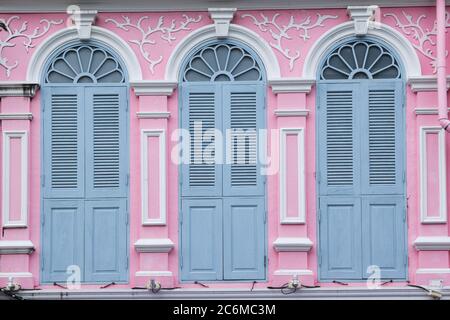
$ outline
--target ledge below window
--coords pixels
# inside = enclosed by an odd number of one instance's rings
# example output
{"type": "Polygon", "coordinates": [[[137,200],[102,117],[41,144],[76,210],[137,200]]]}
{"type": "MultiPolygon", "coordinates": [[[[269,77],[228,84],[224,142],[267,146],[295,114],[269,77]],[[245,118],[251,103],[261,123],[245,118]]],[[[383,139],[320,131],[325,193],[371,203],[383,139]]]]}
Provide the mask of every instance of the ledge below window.
{"type": "Polygon", "coordinates": [[[3,240],[1,241],[0,242],[0,255],[11,254],[31,254],[34,250],[34,246],[32,242],[28,240],[17,240],[13,241],[3,240]]]}
{"type": "Polygon", "coordinates": [[[273,243],[274,249],[278,252],[305,252],[309,251],[312,247],[313,243],[309,238],[305,238],[287,237],[285,238],[277,238],[273,243]]]}
{"type": "Polygon", "coordinates": [[[422,237],[422,236],[417,238],[414,242],[414,245],[417,251],[446,251],[450,250],[450,237],[444,236],[438,236],[422,237]]]}
{"type": "Polygon", "coordinates": [[[134,247],[135,245],[135,250],[140,253],[166,253],[170,252],[173,248],[174,247],[174,243],[169,239],[140,239],[135,242],[134,247]]]}

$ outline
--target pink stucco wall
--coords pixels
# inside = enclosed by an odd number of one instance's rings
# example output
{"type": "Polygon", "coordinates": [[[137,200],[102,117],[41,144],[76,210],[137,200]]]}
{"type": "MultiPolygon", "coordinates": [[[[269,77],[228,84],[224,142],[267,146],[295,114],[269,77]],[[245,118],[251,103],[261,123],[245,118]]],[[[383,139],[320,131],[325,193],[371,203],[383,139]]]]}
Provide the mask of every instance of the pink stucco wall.
{"type": "MultiPolygon", "coordinates": [[[[178,166],[170,161],[170,152],[175,144],[170,138],[173,131],[179,127],[178,97],[177,90],[169,97],[142,96],[137,98],[130,88],[130,272],[130,287],[144,284],[145,278],[134,276],[138,270],[171,271],[174,277],[161,277],[161,281],[167,285],[179,285],[178,232],[178,166]],[[167,153],[166,157],[167,177],[167,224],[163,226],[141,226],[141,174],[140,129],[166,129],[167,153]],[[174,249],[169,253],[136,253],[133,243],[141,238],[170,238],[174,244],[174,249]],[[135,116],[137,111],[170,111],[170,119],[139,119],[135,116]]],[[[313,271],[313,276],[304,276],[304,281],[311,284],[317,281],[316,183],[314,176],[316,163],[316,137],[315,118],[316,92],[314,86],[309,94],[297,93],[275,95],[269,86],[267,92],[267,126],[268,130],[282,127],[305,128],[305,162],[306,224],[281,225],[279,214],[279,175],[268,176],[268,252],[269,256],[268,281],[257,285],[265,288],[268,283],[277,285],[285,282],[286,277],[275,276],[274,272],[279,269],[304,269],[313,271]],[[278,237],[308,237],[314,244],[310,252],[290,252],[276,253],[272,244],[278,237]],[[309,109],[308,117],[276,117],[273,111],[278,108],[309,109]]],[[[301,77],[306,56],[316,40],[334,27],[349,20],[346,10],[293,10],[237,12],[233,22],[255,32],[272,46],[279,63],[282,77],[301,77]],[[317,13],[338,17],[324,21],[322,26],[309,30],[307,39],[300,38],[295,30],[288,31],[289,39],[282,39],[281,43],[283,50],[289,49],[291,54],[298,50],[299,56],[290,68],[289,61],[276,47],[277,43],[270,33],[261,31],[246,14],[250,14],[260,19],[262,13],[270,19],[276,14],[280,14],[276,21],[279,26],[287,25],[291,16],[298,23],[310,16],[314,24],[317,13]]],[[[437,115],[416,115],[415,108],[436,108],[436,92],[413,92],[408,85],[406,95],[406,158],[407,172],[409,281],[426,283],[433,275],[416,274],[417,268],[450,268],[449,251],[417,251],[412,244],[418,236],[449,236],[449,223],[421,224],[420,217],[419,169],[419,127],[424,126],[438,126],[437,115]]],[[[41,247],[40,242],[40,181],[41,97],[39,92],[32,98],[3,97],[0,102],[1,113],[32,112],[33,120],[2,120],[1,130],[23,130],[29,132],[29,195],[28,228],[6,229],[0,240],[31,240],[35,247],[35,252],[30,255],[1,255],[0,260],[0,272],[32,272],[32,278],[25,282],[25,286],[39,285],[41,247]]],[[[156,33],[149,38],[157,43],[146,47],[152,60],[162,56],[162,61],[154,66],[154,73],[137,45],[129,41],[141,38],[140,31],[132,28],[126,31],[105,20],[112,18],[119,22],[124,22],[122,15],[127,15],[133,24],[142,16],[149,16],[150,26],[155,26],[157,19],[163,14],[165,24],[169,25],[172,18],[177,23],[183,20],[182,13],[99,13],[95,25],[110,30],[129,43],[141,65],[143,80],[163,80],[167,62],[177,44],[194,30],[212,23],[207,12],[189,12],[188,17],[202,17],[199,22],[189,24],[190,30],[183,30],[173,34],[175,39],[170,43],[161,39],[161,33],[156,33]]],[[[26,81],[27,64],[37,47],[46,39],[69,25],[65,14],[17,14],[21,18],[12,24],[17,29],[26,21],[28,33],[41,25],[41,19],[56,20],[63,19],[63,23],[51,26],[46,34],[33,40],[33,46],[26,51],[22,42],[27,38],[18,38],[12,41],[14,45],[0,50],[1,58],[7,58],[10,63],[18,62],[18,66],[11,70],[10,77],[0,66],[0,81],[26,81]]],[[[421,15],[426,15],[420,23],[423,28],[432,28],[435,14],[433,7],[418,8],[381,8],[381,22],[391,26],[416,47],[418,43],[413,33],[407,34],[396,26],[394,19],[383,14],[394,13],[406,24],[403,11],[412,16],[414,21],[421,15]]],[[[436,210],[436,195],[439,191],[436,177],[437,163],[429,160],[429,172],[433,180],[428,181],[430,197],[430,210],[436,210]]],[[[416,53],[420,61],[423,75],[433,75],[431,61],[418,48],[416,53]]],[[[212,283],[209,287],[247,287],[249,283],[212,283]]],[[[437,139],[429,139],[430,154],[437,151],[437,139]]],[[[149,193],[158,199],[159,190],[156,185],[150,185],[149,193]]],[[[20,200],[17,192],[12,192],[11,204],[16,206],[20,200]]],[[[295,197],[289,194],[288,206],[294,209],[297,205],[295,197]]],[[[446,146],[447,163],[450,163],[450,144],[447,139],[446,146]]],[[[450,286],[450,273],[439,275],[450,286]]],[[[427,41],[423,49],[435,50],[435,46],[427,41]]],[[[19,161],[21,153],[13,153],[11,161],[19,161]]],[[[149,164],[154,166],[158,159],[151,158],[149,164]]],[[[447,182],[447,197],[450,191],[450,182],[447,182]]],[[[21,186],[16,184],[11,187],[13,191],[21,186]]],[[[4,20],[13,15],[0,15],[4,20]]],[[[185,287],[197,286],[192,284],[181,284],[185,287]]],[[[450,66],[450,56],[446,60],[450,66]]],[[[12,170],[20,170],[15,165],[12,170]]],[[[450,43],[447,36],[447,49],[450,43]]],[[[5,37],[2,31],[0,39],[5,37]]]]}

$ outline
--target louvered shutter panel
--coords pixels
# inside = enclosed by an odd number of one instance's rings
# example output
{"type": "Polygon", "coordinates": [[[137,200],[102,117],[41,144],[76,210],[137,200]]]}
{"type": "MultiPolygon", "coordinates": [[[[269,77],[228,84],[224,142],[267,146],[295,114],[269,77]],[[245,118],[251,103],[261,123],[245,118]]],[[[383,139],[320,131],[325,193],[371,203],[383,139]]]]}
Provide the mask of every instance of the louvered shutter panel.
{"type": "Polygon", "coordinates": [[[205,137],[215,129],[221,130],[220,116],[221,114],[221,94],[220,87],[209,84],[200,83],[202,85],[189,84],[182,87],[183,104],[182,111],[182,127],[189,130],[190,138],[189,163],[182,163],[182,196],[220,196],[222,193],[222,173],[220,163],[214,161],[216,142],[214,138],[209,141],[207,137],[202,140],[202,136],[205,137]]]}
{"type": "Polygon", "coordinates": [[[260,196],[264,195],[264,177],[260,172],[260,164],[258,152],[258,130],[263,127],[264,115],[263,111],[264,101],[264,85],[224,85],[223,92],[223,130],[227,137],[226,141],[225,152],[227,155],[227,163],[223,166],[224,192],[224,196],[260,196]]]}
{"type": "Polygon", "coordinates": [[[319,145],[320,181],[320,195],[345,194],[352,195],[359,191],[359,186],[360,174],[358,157],[360,152],[359,141],[359,108],[357,96],[358,89],[357,84],[324,84],[320,86],[320,108],[319,112],[320,140],[324,142],[319,145]]]}
{"type": "Polygon", "coordinates": [[[45,88],[44,125],[44,137],[43,146],[45,150],[44,155],[44,174],[42,178],[44,186],[44,196],[47,198],[79,198],[84,196],[84,137],[83,108],[79,108],[82,103],[82,88],[68,88],[45,88]]]}
{"type": "Polygon", "coordinates": [[[125,129],[126,125],[126,119],[124,110],[126,109],[126,87],[100,87],[98,88],[86,88],[85,99],[85,106],[87,114],[86,121],[86,147],[88,152],[86,162],[86,188],[88,197],[126,197],[126,152],[129,152],[125,148],[126,143],[125,139],[126,135],[125,129]]]}
{"type": "Polygon", "coordinates": [[[380,83],[365,83],[361,91],[362,97],[367,101],[367,108],[363,108],[364,113],[362,117],[363,127],[368,129],[362,131],[362,153],[361,157],[362,169],[362,194],[399,194],[403,193],[403,162],[401,148],[403,144],[402,137],[403,128],[402,115],[402,89],[403,85],[401,80],[393,80],[380,83]]]}

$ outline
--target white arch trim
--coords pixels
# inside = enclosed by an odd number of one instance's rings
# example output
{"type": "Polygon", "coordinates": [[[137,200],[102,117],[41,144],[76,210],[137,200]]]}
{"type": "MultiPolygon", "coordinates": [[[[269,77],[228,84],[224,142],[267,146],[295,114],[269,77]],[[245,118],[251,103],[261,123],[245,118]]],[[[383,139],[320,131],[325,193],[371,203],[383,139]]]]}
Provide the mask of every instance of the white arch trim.
{"type": "MultiPolygon", "coordinates": [[[[27,81],[35,83],[40,83],[43,69],[47,59],[56,49],[70,41],[78,39],[78,29],[75,27],[70,27],[59,31],[48,38],[37,48],[29,62],[27,73],[27,81]]],[[[124,63],[128,73],[130,82],[142,80],[142,74],[139,62],[133,51],[126,42],[110,31],[100,27],[92,26],[91,34],[91,38],[103,43],[108,46],[118,54],[124,63]]]]}
{"type": "MultiPolygon", "coordinates": [[[[411,44],[404,36],[388,25],[379,23],[372,23],[367,34],[381,39],[390,45],[396,52],[400,56],[401,62],[405,69],[407,79],[420,76],[422,75],[420,62],[415,50],[411,44]]],[[[337,26],[333,28],[319,38],[309,51],[304,63],[303,78],[310,79],[316,79],[317,72],[319,67],[319,63],[323,60],[325,54],[327,54],[332,46],[342,39],[355,35],[354,26],[354,22],[350,21],[337,26]]]]}
{"type": "MultiPolygon", "coordinates": [[[[264,65],[268,80],[277,79],[280,77],[280,70],[278,61],[271,47],[258,35],[254,32],[244,27],[234,24],[230,24],[228,38],[239,41],[247,45],[257,53],[264,65]]],[[[217,39],[215,26],[213,24],[202,27],[191,33],[187,37],[180,41],[171,55],[166,66],[165,77],[166,80],[172,82],[178,82],[183,60],[189,53],[193,49],[201,43],[201,42],[213,39],[217,39]]]]}

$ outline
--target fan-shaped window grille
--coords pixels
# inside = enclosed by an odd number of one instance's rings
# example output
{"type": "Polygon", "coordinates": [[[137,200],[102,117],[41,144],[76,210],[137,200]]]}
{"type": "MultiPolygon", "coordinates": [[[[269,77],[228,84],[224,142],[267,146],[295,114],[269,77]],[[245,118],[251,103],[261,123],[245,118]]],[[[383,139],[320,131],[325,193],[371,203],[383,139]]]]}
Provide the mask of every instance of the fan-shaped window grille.
{"type": "Polygon", "coordinates": [[[262,73],[259,64],[249,52],[242,48],[235,45],[227,44],[215,44],[203,48],[197,51],[188,63],[184,72],[183,81],[189,82],[212,81],[258,81],[262,80],[262,73]]]}
{"type": "Polygon", "coordinates": [[[365,79],[396,79],[401,78],[401,74],[399,64],[392,54],[386,48],[379,44],[369,41],[354,41],[341,46],[329,55],[322,68],[321,73],[321,80],[365,79]]]}
{"type": "Polygon", "coordinates": [[[124,72],[118,61],[111,53],[100,47],[93,45],[76,45],[65,50],[59,54],[53,61],[47,70],[45,82],[48,83],[121,83],[125,82],[124,72]]]}

